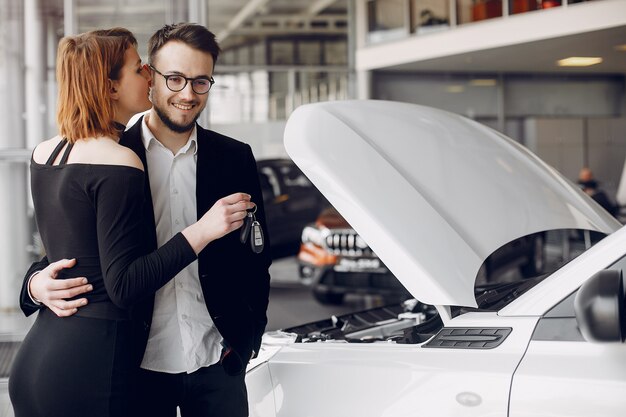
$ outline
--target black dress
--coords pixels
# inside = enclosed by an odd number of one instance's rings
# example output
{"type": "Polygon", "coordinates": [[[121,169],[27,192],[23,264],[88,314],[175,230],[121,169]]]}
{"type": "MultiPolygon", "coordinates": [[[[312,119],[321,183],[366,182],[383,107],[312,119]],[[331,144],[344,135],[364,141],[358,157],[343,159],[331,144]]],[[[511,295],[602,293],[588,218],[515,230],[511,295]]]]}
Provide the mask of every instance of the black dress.
{"type": "Polygon", "coordinates": [[[58,279],[85,275],[94,290],[84,295],[90,302],[71,317],[59,318],[47,308],[42,309],[22,345],[13,365],[9,382],[9,392],[16,417],[126,416],[130,399],[130,386],[139,364],[131,352],[132,326],[129,308],[143,297],[150,296],[196,258],[194,251],[180,232],[155,252],[142,256],[142,211],[145,183],[144,172],[136,168],[117,165],[66,163],[71,147],[67,146],[59,165],[52,165],[65,144],[63,139],[44,165],[31,160],[31,186],[38,227],[50,262],[66,258],[77,258],[76,266],[59,274],[58,279]]]}

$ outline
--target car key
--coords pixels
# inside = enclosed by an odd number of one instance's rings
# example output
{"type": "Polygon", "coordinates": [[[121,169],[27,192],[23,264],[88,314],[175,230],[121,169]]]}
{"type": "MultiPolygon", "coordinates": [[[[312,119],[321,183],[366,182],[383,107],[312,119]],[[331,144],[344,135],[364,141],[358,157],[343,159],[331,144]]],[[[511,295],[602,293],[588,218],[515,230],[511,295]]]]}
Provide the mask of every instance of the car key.
{"type": "Polygon", "coordinates": [[[253,252],[258,254],[262,252],[264,248],[264,241],[263,232],[260,223],[256,219],[253,214],[254,221],[252,222],[251,233],[251,247],[253,252]]]}
{"type": "Polygon", "coordinates": [[[250,234],[251,229],[254,216],[253,212],[248,211],[246,217],[244,218],[244,222],[241,228],[240,237],[240,243],[245,244],[250,234]]]}

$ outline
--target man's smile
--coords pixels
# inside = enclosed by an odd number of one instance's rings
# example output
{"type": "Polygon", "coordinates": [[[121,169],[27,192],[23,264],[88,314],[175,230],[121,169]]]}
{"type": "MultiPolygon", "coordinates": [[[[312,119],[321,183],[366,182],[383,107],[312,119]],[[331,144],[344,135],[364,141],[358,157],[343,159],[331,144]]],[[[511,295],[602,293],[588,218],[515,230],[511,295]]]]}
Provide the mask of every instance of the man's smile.
{"type": "Polygon", "coordinates": [[[191,104],[172,103],[172,105],[176,108],[180,110],[184,110],[185,111],[190,110],[196,106],[191,104]]]}

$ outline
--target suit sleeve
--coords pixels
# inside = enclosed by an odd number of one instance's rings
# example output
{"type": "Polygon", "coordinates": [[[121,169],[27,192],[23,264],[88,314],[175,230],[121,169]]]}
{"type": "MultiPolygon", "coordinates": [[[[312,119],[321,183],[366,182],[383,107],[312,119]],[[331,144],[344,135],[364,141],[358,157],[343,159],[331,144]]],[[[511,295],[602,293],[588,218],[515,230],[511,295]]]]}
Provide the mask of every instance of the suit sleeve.
{"type": "Polygon", "coordinates": [[[248,274],[248,284],[246,287],[246,293],[247,303],[254,317],[255,329],[255,338],[253,347],[255,351],[255,357],[259,351],[261,343],[261,339],[267,324],[267,309],[269,301],[270,281],[270,277],[269,268],[271,264],[271,248],[265,215],[265,211],[256,163],[251,148],[247,146],[247,152],[245,164],[246,170],[246,178],[249,179],[251,187],[250,192],[253,201],[257,206],[256,217],[263,229],[265,244],[264,250],[259,254],[254,254],[251,250],[247,250],[249,257],[249,263],[251,270],[248,274]]]}
{"type": "Polygon", "coordinates": [[[31,277],[35,272],[40,271],[46,268],[49,264],[47,257],[43,257],[41,260],[32,264],[26,273],[23,280],[22,287],[20,293],[20,307],[23,312],[26,316],[29,316],[44,306],[40,304],[36,304],[29,295],[28,286],[31,277]]]}
{"type": "Polygon", "coordinates": [[[184,268],[196,259],[196,254],[182,234],[178,233],[160,248],[144,256],[142,240],[142,218],[144,199],[144,174],[139,170],[127,172],[121,170],[113,175],[103,176],[94,188],[94,201],[96,210],[99,253],[105,288],[113,303],[122,308],[128,308],[141,299],[154,293],[184,268]]]}

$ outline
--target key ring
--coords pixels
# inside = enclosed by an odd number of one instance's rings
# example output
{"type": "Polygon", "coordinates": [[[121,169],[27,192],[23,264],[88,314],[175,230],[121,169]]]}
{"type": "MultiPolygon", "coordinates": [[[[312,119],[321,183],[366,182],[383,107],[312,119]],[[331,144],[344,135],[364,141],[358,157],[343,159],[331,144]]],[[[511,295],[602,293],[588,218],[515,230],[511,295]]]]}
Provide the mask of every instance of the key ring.
{"type": "Polygon", "coordinates": [[[257,206],[256,203],[253,209],[248,209],[246,210],[248,214],[249,213],[254,215],[256,213],[257,209],[257,206]],[[254,211],[249,211],[252,210],[254,211]]]}

